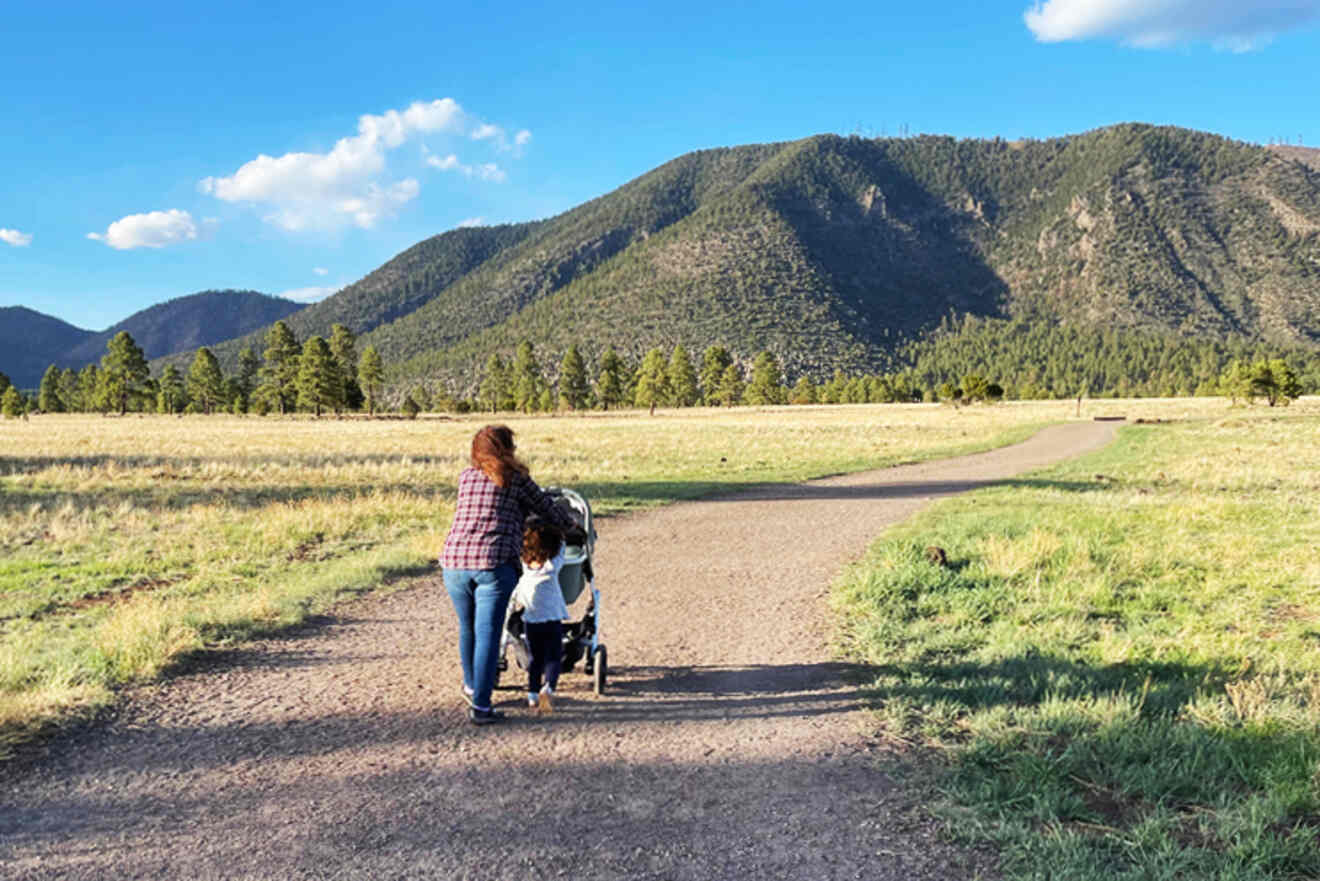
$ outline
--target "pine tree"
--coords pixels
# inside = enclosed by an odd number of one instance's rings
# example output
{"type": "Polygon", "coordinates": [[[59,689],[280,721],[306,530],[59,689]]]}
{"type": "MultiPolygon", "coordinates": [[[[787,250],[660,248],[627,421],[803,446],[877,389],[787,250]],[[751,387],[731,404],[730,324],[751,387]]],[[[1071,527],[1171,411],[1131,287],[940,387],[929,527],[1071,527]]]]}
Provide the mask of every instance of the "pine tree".
{"type": "Polygon", "coordinates": [[[778,361],[770,351],[762,351],[755,360],[752,372],[752,380],[748,383],[744,396],[746,403],[753,405],[768,405],[781,403],[781,371],[778,361]]]}
{"type": "Polygon", "coordinates": [[[261,379],[258,394],[264,397],[270,406],[278,409],[281,414],[289,412],[295,405],[298,394],[297,381],[300,369],[299,360],[300,348],[296,337],[285,323],[281,320],[274,323],[265,336],[266,350],[262,353],[266,364],[260,371],[261,379]]]}
{"type": "Polygon", "coordinates": [[[667,376],[667,364],[663,351],[659,348],[652,348],[644,357],[637,376],[637,386],[634,398],[634,405],[638,407],[647,407],[653,412],[655,407],[668,403],[670,395],[667,376]]]}
{"type": "Polygon", "coordinates": [[[612,406],[620,406],[625,399],[625,380],[623,375],[624,365],[611,345],[601,356],[600,369],[597,380],[596,389],[597,397],[603,409],[607,410],[612,406]]]}
{"type": "Polygon", "coordinates": [[[718,403],[718,391],[725,371],[733,363],[733,359],[725,347],[718,345],[712,345],[705,350],[702,357],[702,367],[700,373],[700,384],[704,404],[711,405],[718,403]]]}
{"type": "Polygon", "coordinates": [[[251,347],[244,347],[239,356],[238,372],[235,379],[241,411],[246,412],[250,409],[253,396],[256,390],[260,366],[260,361],[251,347]]]}
{"type": "Polygon", "coordinates": [[[794,386],[790,394],[789,401],[792,404],[802,405],[815,404],[817,400],[815,387],[808,376],[802,375],[794,386]]]}
{"type": "Polygon", "coordinates": [[[144,392],[150,372],[144,353],[127,331],[120,331],[107,345],[107,354],[101,358],[101,378],[104,402],[109,406],[118,408],[120,415],[125,414],[131,404],[135,404],[144,392]]]}
{"type": "Polygon", "coordinates": [[[0,410],[5,418],[17,418],[25,414],[24,398],[12,384],[6,387],[2,397],[0,395],[0,410]]]}
{"type": "Polygon", "coordinates": [[[374,416],[375,408],[379,398],[384,379],[384,371],[382,359],[374,346],[370,345],[363,351],[359,367],[358,378],[369,414],[374,416]]]}
{"type": "Polygon", "coordinates": [[[342,406],[343,383],[339,369],[325,340],[318,336],[312,336],[305,343],[300,357],[296,383],[298,395],[297,399],[299,406],[312,410],[319,419],[323,409],[336,409],[342,406]]]}
{"type": "Polygon", "coordinates": [[[44,373],[38,390],[38,406],[41,411],[47,413],[54,413],[63,412],[67,409],[59,394],[58,386],[60,374],[60,369],[52,363],[44,373]]]}
{"type": "Polygon", "coordinates": [[[585,364],[575,343],[569,349],[561,361],[559,375],[560,399],[569,410],[580,410],[586,407],[590,392],[585,364]]]}
{"type": "Polygon", "coordinates": [[[6,390],[11,387],[12,383],[9,377],[1,371],[0,373],[0,395],[3,395],[6,390]]]}
{"type": "Polygon", "coordinates": [[[671,401],[675,406],[688,407],[696,405],[700,400],[700,394],[697,377],[690,357],[681,343],[674,346],[667,369],[667,380],[671,401]]]}
{"type": "Polygon", "coordinates": [[[543,385],[540,368],[535,356],[533,344],[528,340],[523,340],[518,344],[512,369],[512,378],[516,409],[524,413],[530,413],[538,407],[543,385]]]}
{"type": "Polygon", "coordinates": [[[186,404],[186,396],[184,382],[178,370],[172,363],[164,368],[159,382],[158,401],[158,412],[166,414],[173,414],[182,412],[186,404]]]}
{"type": "Polygon", "coordinates": [[[71,368],[65,368],[61,370],[57,386],[59,395],[68,412],[81,412],[86,409],[79,394],[78,373],[71,368]]]}
{"type": "Polygon", "coordinates": [[[498,353],[492,353],[487,360],[484,376],[478,392],[478,400],[481,407],[490,412],[496,412],[504,407],[508,395],[509,380],[507,367],[498,353]]]}
{"type": "Polygon", "coordinates": [[[225,392],[225,381],[217,359],[208,347],[200,347],[197,352],[187,374],[186,384],[189,398],[207,414],[211,414],[223,404],[225,392]]]}
{"type": "Polygon", "coordinates": [[[713,403],[731,407],[740,402],[743,398],[744,388],[742,369],[735,363],[731,363],[725,368],[716,387],[716,391],[713,403]]]}
{"type": "Polygon", "coordinates": [[[337,323],[332,326],[332,333],[328,344],[340,371],[343,388],[341,406],[356,410],[361,406],[363,395],[359,382],[358,369],[358,360],[355,348],[355,336],[346,326],[337,323]]]}

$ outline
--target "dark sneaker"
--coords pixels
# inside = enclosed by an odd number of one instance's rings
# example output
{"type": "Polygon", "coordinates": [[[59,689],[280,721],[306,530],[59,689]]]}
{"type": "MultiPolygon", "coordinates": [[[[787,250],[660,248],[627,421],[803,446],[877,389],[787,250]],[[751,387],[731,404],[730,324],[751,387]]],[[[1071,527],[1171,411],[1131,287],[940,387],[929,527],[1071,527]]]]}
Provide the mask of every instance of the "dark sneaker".
{"type": "Polygon", "coordinates": [[[494,710],[479,710],[471,707],[468,711],[468,717],[470,722],[475,725],[486,725],[495,724],[503,721],[504,715],[502,712],[494,710]]]}

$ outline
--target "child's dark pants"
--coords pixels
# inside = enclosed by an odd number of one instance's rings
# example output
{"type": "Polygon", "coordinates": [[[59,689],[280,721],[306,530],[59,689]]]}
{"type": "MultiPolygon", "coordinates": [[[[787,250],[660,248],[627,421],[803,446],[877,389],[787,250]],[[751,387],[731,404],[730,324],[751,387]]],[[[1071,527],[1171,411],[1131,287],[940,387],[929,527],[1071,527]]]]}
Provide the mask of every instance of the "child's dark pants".
{"type": "Polygon", "coordinates": [[[556,689],[562,662],[562,647],[563,629],[561,621],[525,623],[526,634],[529,644],[531,659],[528,669],[528,693],[538,693],[541,688],[543,674],[546,682],[552,691],[556,689]]]}

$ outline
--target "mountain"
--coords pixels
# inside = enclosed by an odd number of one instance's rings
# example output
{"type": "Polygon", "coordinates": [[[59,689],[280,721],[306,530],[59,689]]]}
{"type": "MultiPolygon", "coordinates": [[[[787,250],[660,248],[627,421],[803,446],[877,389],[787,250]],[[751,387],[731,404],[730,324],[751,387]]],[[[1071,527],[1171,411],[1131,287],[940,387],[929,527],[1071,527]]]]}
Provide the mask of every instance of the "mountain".
{"type": "Polygon", "coordinates": [[[928,136],[876,140],[825,135],[789,142],[708,150],[687,154],[563,215],[534,223],[454,231],[422,242],[346,290],[296,315],[300,338],[341,320],[382,353],[396,386],[426,383],[470,394],[491,351],[509,355],[520,339],[531,339],[549,372],[568,345],[578,344],[590,358],[610,344],[636,359],[646,348],[682,343],[694,354],[718,341],[746,361],[763,348],[776,352],[789,375],[884,369],[904,344],[927,337],[951,316],[970,316],[1194,340],[1239,339],[1313,348],[1320,344],[1320,174],[1306,148],[1268,148],[1183,129],[1125,123],[1074,136],[1013,142],[928,136]]]}
{"type": "Polygon", "coordinates": [[[230,339],[289,316],[305,307],[301,304],[252,291],[206,291],[176,298],[147,308],[101,332],[88,332],[22,307],[0,308],[0,342],[6,345],[0,357],[0,368],[21,388],[36,388],[49,364],[76,369],[99,360],[105,353],[108,341],[121,331],[127,331],[150,359],[178,352],[189,352],[230,339]]]}
{"type": "Polygon", "coordinates": [[[0,307],[0,371],[9,377],[12,383],[20,389],[35,388],[51,360],[52,353],[61,353],[71,349],[93,336],[94,332],[75,327],[59,319],[20,306],[0,307]]]}

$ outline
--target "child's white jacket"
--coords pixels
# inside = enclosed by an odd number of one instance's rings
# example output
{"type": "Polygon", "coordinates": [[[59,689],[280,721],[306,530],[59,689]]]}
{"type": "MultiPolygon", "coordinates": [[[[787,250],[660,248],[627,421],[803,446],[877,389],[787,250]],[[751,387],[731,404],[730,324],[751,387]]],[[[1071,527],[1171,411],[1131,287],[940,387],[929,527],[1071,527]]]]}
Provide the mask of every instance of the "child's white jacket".
{"type": "Polygon", "coordinates": [[[568,612],[559,583],[558,576],[565,559],[563,548],[554,558],[535,568],[524,563],[524,571],[514,591],[513,600],[524,608],[523,620],[527,623],[534,623],[550,621],[562,621],[568,617],[568,612]]]}

